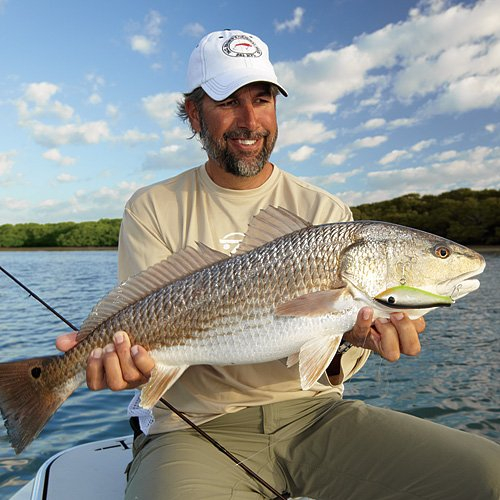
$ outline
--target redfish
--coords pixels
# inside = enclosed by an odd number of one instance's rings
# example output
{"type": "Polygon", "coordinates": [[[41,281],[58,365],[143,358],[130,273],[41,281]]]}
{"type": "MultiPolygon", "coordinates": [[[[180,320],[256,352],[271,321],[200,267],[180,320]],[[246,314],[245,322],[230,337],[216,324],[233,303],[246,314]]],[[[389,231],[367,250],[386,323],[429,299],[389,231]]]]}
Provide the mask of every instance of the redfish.
{"type": "Polygon", "coordinates": [[[141,388],[141,407],[151,408],[189,366],[200,364],[224,365],[258,363],[287,358],[288,367],[298,363],[301,388],[308,389],[318,380],[331,362],[345,332],[353,327],[359,308],[368,305],[374,309],[376,317],[388,317],[391,312],[403,310],[414,319],[439,306],[447,306],[480,286],[478,280],[470,278],[484,271],[484,258],[470,249],[440,237],[414,229],[384,222],[366,221],[313,225],[283,209],[270,207],[254,217],[236,254],[229,256],[199,244],[197,248],[187,248],[126,281],[114,289],[95,306],[78,333],[78,344],[63,355],[34,358],[0,364],[0,407],[12,446],[18,454],[36,437],[53,414],[84,380],[87,358],[94,349],[110,343],[115,331],[127,331],[132,342],[148,349],[156,363],[148,383],[141,388]]]}

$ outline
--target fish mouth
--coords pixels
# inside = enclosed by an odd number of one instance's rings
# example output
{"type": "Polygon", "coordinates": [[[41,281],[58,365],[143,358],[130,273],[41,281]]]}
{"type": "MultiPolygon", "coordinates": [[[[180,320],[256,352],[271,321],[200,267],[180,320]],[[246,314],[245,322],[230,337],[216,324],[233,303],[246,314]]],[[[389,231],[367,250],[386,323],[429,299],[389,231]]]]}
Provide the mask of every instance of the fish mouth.
{"type": "Polygon", "coordinates": [[[450,280],[443,281],[437,284],[435,292],[436,293],[444,295],[449,295],[453,300],[457,300],[478,289],[480,285],[479,279],[470,279],[482,273],[485,267],[484,261],[479,269],[460,275],[450,280]]]}

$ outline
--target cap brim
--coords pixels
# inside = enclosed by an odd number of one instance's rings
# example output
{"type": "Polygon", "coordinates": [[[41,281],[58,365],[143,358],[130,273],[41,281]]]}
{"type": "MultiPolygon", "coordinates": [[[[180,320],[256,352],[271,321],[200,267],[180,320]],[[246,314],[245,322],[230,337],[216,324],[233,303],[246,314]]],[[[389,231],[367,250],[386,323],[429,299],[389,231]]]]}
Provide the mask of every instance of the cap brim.
{"type": "Polygon", "coordinates": [[[287,91],[279,84],[275,78],[263,77],[261,73],[259,74],[248,74],[236,80],[228,79],[225,83],[224,78],[211,79],[203,83],[201,86],[206,93],[215,101],[221,101],[225,99],[242,87],[251,83],[262,82],[273,83],[284,97],[288,96],[287,91]]]}

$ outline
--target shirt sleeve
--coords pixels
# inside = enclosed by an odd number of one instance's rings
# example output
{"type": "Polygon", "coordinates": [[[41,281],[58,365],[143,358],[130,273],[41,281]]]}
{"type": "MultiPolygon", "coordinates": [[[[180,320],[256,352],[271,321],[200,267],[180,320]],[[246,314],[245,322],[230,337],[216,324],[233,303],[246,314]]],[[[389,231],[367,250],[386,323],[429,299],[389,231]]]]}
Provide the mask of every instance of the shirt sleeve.
{"type": "Polygon", "coordinates": [[[124,211],[120,230],[118,252],[118,277],[121,282],[134,275],[144,270],[171,255],[172,251],[162,237],[154,228],[154,224],[149,224],[134,213],[128,204],[124,211]]]}

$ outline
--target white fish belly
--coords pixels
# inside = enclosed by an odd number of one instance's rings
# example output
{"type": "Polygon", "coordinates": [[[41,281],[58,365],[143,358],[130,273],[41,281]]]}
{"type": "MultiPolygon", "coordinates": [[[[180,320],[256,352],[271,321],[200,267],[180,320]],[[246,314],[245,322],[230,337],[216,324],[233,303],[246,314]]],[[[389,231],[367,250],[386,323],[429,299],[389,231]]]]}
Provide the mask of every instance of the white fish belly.
{"type": "Polygon", "coordinates": [[[334,314],[312,317],[261,317],[253,320],[241,321],[236,324],[221,325],[217,328],[204,332],[203,336],[188,339],[181,345],[159,348],[155,349],[152,354],[156,361],[171,366],[206,364],[219,365],[248,364],[265,362],[288,357],[292,354],[297,353],[304,344],[317,337],[330,337],[336,335],[342,335],[353,326],[357,310],[350,309],[340,314],[334,314]]]}

